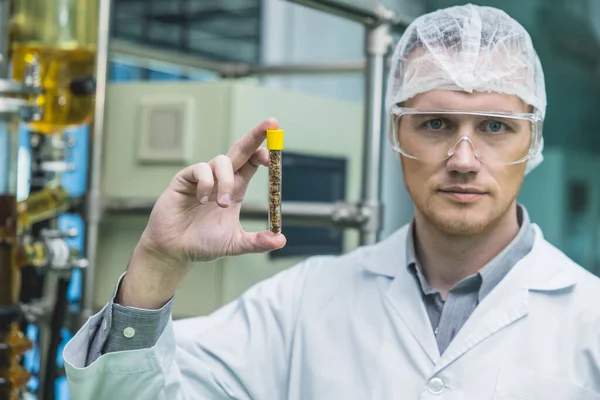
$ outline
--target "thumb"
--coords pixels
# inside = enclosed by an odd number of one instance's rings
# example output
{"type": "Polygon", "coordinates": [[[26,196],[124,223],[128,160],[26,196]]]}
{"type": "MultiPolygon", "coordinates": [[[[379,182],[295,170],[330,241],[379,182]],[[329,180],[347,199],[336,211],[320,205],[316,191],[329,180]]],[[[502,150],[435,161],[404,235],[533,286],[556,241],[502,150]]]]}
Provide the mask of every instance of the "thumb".
{"type": "Polygon", "coordinates": [[[279,249],[285,246],[286,242],[286,237],[282,234],[275,234],[269,231],[263,231],[259,232],[244,232],[241,239],[240,251],[242,254],[249,253],[262,253],[279,249]]]}

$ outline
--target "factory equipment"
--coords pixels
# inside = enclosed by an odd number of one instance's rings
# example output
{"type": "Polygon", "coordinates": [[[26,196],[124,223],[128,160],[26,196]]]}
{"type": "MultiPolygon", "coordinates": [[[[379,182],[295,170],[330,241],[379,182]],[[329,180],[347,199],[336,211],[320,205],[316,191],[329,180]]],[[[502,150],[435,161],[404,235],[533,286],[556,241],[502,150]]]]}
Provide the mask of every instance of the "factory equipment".
{"type": "MultiPolygon", "coordinates": [[[[0,0],[0,192],[0,400],[31,398],[50,400],[60,396],[60,347],[69,336],[68,330],[72,317],[80,311],[82,277],[81,269],[88,264],[84,257],[84,218],[88,171],[89,133],[84,126],[93,120],[95,106],[97,60],[96,53],[100,7],[96,0],[0,0]]],[[[104,13],[108,12],[108,2],[102,0],[104,13]]],[[[78,320],[74,320],[73,327],[77,329],[78,320]]]]}
{"type": "Polygon", "coordinates": [[[28,121],[41,116],[40,109],[34,104],[39,92],[39,65],[35,57],[29,60],[24,68],[23,84],[6,80],[0,80],[0,144],[1,148],[0,183],[0,399],[16,400],[30,377],[20,363],[23,355],[32,345],[22,331],[20,326],[23,320],[23,314],[19,304],[20,278],[20,269],[24,261],[20,238],[20,227],[18,222],[17,199],[16,195],[18,171],[18,131],[20,121],[28,121]]]}
{"type": "Polygon", "coordinates": [[[22,80],[24,68],[30,58],[36,57],[40,64],[40,72],[44,93],[39,99],[39,104],[44,106],[44,115],[42,119],[31,123],[31,130],[47,134],[61,133],[65,128],[78,126],[90,122],[93,116],[95,87],[94,81],[98,18],[98,0],[15,0],[12,21],[12,77],[18,81],[22,80]]]}
{"type": "Polygon", "coordinates": [[[53,218],[67,211],[70,206],[70,196],[61,186],[55,186],[42,189],[31,194],[26,200],[19,203],[17,207],[18,211],[18,218],[20,226],[24,228],[30,228],[33,224],[53,218]]]}

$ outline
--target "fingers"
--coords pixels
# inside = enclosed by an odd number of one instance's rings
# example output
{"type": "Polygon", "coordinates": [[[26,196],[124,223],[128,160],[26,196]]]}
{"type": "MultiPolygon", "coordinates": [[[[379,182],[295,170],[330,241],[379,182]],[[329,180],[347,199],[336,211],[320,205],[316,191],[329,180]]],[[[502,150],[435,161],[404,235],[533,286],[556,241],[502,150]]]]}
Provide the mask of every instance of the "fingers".
{"type": "Polygon", "coordinates": [[[276,118],[268,118],[234,143],[227,154],[216,157],[207,163],[201,163],[190,166],[179,172],[172,182],[174,190],[189,195],[195,195],[201,203],[206,203],[217,185],[216,202],[223,207],[227,207],[231,202],[234,187],[234,172],[238,171],[242,178],[248,182],[260,165],[268,166],[268,149],[260,147],[266,138],[266,130],[279,128],[276,118]]]}
{"type": "Polygon", "coordinates": [[[197,180],[196,196],[198,200],[202,203],[208,203],[209,197],[213,190],[214,184],[214,179],[213,175],[212,170],[209,164],[205,163],[199,163],[194,166],[194,175],[197,180]]]}
{"type": "Polygon", "coordinates": [[[221,154],[209,162],[209,164],[212,168],[212,170],[217,181],[217,198],[216,196],[217,203],[223,207],[227,207],[231,202],[231,198],[234,188],[234,174],[232,166],[232,162],[230,158],[221,154]]]}
{"type": "Polygon", "coordinates": [[[239,250],[240,254],[255,253],[262,253],[279,249],[285,246],[286,242],[285,236],[281,234],[274,234],[269,231],[263,231],[259,232],[244,232],[241,241],[239,250]]]}
{"type": "Polygon", "coordinates": [[[241,167],[238,171],[238,173],[247,183],[251,179],[258,169],[259,165],[268,166],[269,160],[268,150],[261,147],[255,151],[246,164],[241,167]]]}
{"type": "Polygon", "coordinates": [[[181,171],[174,179],[174,190],[189,195],[195,195],[199,202],[206,204],[217,185],[216,199],[217,203],[223,207],[228,207],[231,202],[232,195],[234,188],[234,175],[231,160],[226,155],[221,155],[216,157],[207,163],[199,163],[188,167],[181,171]]]}
{"type": "Polygon", "coordinates": [[[249,132],[234,143],[226,155],[231,159],[234,171],[236,171],[246,164],[252,156],[265,140],[266,136],[265,131],[271,129],[278,129],[278,121],[274,118],[269,118],[264,121],[255,127],[249,132]]]}
{"type": "Polygon", "coordinates": [[[172,181],[172,186],[175,191],[188,195],[193,195],[195,194],[199,201],[206,201],[205,197],[210,195],[215,184],[212,170],[208,163],[199,163],[187,167],[179,172],[172,181]]]}

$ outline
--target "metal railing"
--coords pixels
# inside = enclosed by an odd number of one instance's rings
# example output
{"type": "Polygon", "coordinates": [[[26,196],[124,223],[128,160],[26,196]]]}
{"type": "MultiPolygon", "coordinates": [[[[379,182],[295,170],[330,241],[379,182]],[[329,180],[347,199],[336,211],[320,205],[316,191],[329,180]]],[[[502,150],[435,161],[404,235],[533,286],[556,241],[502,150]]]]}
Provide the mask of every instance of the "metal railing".
{"type": "Polygon", "coordinates": [[[111,57],[127,59],[131,58],[135,59],[136,64],[146,64],[159,62],[163,64],[185,70],[214,72],[224,78],[237,78],[266,75],[324,74],[361,73],[365,71],[365,60],[360,60],[320,64],[258,65],[229,62],[217,62],[205,59],[177,50],[167,50],[120,39],[112,39],[109,48],[109,53],[111,57]]]}

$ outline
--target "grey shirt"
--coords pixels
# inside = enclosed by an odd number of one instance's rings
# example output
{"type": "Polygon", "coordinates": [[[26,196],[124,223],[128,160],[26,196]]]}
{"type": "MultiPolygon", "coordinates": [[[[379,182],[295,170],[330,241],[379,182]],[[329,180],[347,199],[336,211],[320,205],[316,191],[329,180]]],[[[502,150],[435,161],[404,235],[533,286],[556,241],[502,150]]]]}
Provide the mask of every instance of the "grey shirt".
{"type": "Polygon", "coordinates": [[[475,274],[463,279],[450,290],[444,302],[439,291],[431,287],[425,277],[416,255],[414,236],[414,221],[411,226],[407,240],[407,266],[419,284],[430,321],[435,334],[440,354],[444,352],[477,306],[508,273],[517,262],[532,250],[535,238],[535,233],[526,210],[518,205],[517,216],[520,227],[518,234],[506,248],[475,274]]]}
{"type": "Polygon", "coordinates": [[[88,352],[86,366],[97,360],[103,353],[134,350],[149,348],[155,345],[168,323],[170,319],[173,302],[173,298],[159,310],[147,310],[124,306],[113,303],[124,274],[119,280],[110,303],[105,307],[102,322],[98,327],[91,342],[88,352]]]}
{"type": "MultiPolygon", "coordinates": [[[[426,307],[442,354],[443,352],[478,304],[497,284],[506,275],[513,265],[531,250],[535,235],[526,211],[519,206],[518,215],[520,226],[518,235],[509,246],[475,275],[466,278],[453,288],[445,302],[441,298],[438,291],[429,286],[420,269],[414,248],[413,235],[408,235],[407,263],[420,285],[426,307]]],[[[103,321],[99,326],[88,350],[87,365],[93,362],[104,353],[142,349],[154,346],[170,320],[173,298],[160,310],[145,310],[114,304],[114,297],[104,310],[103,321]]],[[[122,277],[113,293],[116,294],[122,277]]]]}

